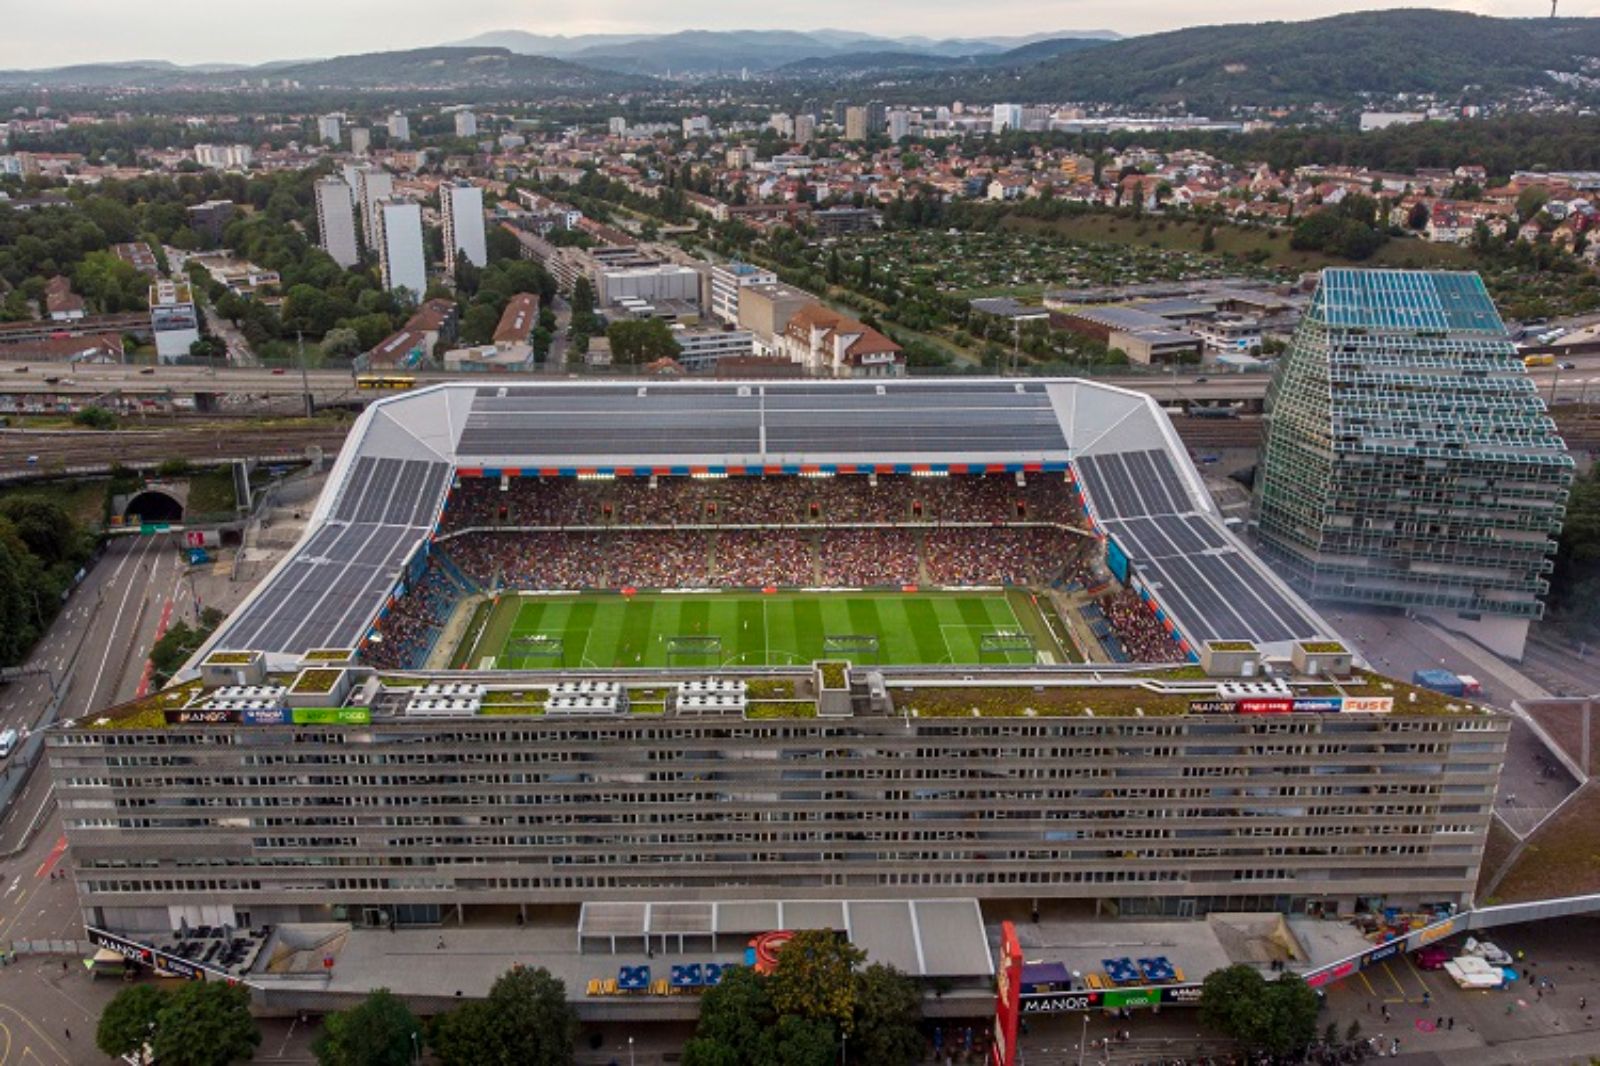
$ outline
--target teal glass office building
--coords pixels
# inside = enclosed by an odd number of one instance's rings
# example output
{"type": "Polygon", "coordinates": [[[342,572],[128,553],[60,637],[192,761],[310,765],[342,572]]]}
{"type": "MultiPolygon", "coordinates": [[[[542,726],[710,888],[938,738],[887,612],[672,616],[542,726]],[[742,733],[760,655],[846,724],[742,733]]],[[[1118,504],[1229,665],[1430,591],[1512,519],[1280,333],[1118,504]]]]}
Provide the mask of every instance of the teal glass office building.
{"type": "Polygon", "coordinates": [[[1513,657],[1520,657],[1528,623],[1540,617],[1575,463],[1477,274],[1340,268],[1324,270],[1308,310],[1277,367],[1266,400],[1264,443],[1252,500],[1261,551],[1308,597],[1413,609],[1513,657]]]}

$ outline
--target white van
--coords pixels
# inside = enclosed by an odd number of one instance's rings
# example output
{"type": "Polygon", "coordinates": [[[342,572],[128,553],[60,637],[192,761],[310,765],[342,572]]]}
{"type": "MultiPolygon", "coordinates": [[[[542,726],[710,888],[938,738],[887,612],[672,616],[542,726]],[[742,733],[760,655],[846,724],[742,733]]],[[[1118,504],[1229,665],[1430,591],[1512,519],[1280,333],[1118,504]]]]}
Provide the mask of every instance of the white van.
{"type": "Polygon", "coordinates": [[[8,757],[14,749],[18,739],[18,735],[15,729],[9,728],[0,733],[0,759],[8,757]]]}

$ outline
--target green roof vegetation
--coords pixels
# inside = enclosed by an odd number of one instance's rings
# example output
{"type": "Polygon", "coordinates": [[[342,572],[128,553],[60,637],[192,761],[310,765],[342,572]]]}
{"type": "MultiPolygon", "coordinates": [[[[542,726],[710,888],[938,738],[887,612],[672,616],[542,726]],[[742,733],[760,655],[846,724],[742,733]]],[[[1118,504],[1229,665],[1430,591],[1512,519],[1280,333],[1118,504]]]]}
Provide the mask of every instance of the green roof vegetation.
{"type": "Polygon", "coordinates": [[[204,690],[202,682],[197,678],[176,686],[172,686],[79,720],[79,724],[91,727],[145,729],[165,726],[164,711],[182,709],[204,690]]]}
{"type": "Polygon", "coordinates": [[[744,714],[745,718],[758,720],[812,718],[817,717],[816,702],[799,700],[793,701],[761,700],[748,703],[744,714]]]}
{"type": "Polygon", "coordinates": [[[321,662],[348,662],[354,653],[349,649],[317,649],[306,653],[303,658],[308,661],[321,662]]]}
{"type": "Polygon", "coordinates": [[[484,693],[481,699],[482,706],[521,705],[536,703],[542,705],[546,690],[541,687],[515,690],[492,690],[484,693]]]}
{"type": "Polygon", "coordinates": [[[1253,652],[1257,647],[1249,641],[1213,641],[1207,643],[1207,647],[1214,651],[1229,652],[1253,652]]]}
{"type": "Polygon", "coordinates": [[[309,669],[302,672],[294,683],[290,691],[304,694],[323,693],[332,691],[343,671],[332,669],[309,669]]]}
{"type": "Polygon", "coordinates": [[[832,661],[824,661],[817,664],[820,673],[822,686],[826,689],[844,689],[846,685],[846,671],[848,666],[848,662],[832,661]]]}
{"type": "Polygon", "coordinates": [[[1342,643],[1334,641],[1313,641],[1309,642],[1302,642],[1301,646],[1305,651],[1316,654],[1340,654],[1345,653],[1349,650],[1342,643]]]}
{"type": "Polygon", "coordinates": [[[629,713],[645,715],[657,715],[665,713],[666,707],[665,702],[647,701],[629,703],[629,713]]]}
{"type": "Polygon", "coordinates": [[[1160,694],[1141,687],[1047,687],[1040,690],[1024,686],[972,688],[927,688],[914,686],[909,690],[895,688],[893,692],[897,708],[920,717],[1027,717],[1030,713],[1042,716],[1136,716],[1140,711],[1149,716],[1181,715],[1188,712],[1190,696],[1160,694]]]}
{"type": "Polygon", "coordinates": [[[783,699],[792,699],[795,695],[795,684],[793,679],[759,679],[747,681],[747,695],[752,700],[783,699]]]}
{"type": "Polygon", "coordinates": [[[544,703],[519,703],[517,704],[500,704],[490,705],[486,704],[481,707],[480,714],[486,716],[541,716],[545,714],[546,710],[544,703]]]}
{"type": "Polygon", "coordinates": [[[255,661],[256,655],[250,652],[215,652],[208,656],[205,661],[207,665],[247,665],[255,661]]]}

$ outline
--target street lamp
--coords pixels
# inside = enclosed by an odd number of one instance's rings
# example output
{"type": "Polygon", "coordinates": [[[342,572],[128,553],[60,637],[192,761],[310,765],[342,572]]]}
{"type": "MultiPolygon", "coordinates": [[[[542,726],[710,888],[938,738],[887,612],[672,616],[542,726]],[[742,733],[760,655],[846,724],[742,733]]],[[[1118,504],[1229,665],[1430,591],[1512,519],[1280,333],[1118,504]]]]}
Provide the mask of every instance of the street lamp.
{"type": "Polygon", "coordinates": [[[635,1066],[634,1053],[634,1038],[631,1034],[628,1038],[629,1058],[630,1066],[635,1066]]]}
{"type": "Polygon", "coordinates": [[[1078,1060],[1078,1066],[1084,1066],[1086,1047],[1087,1029],[1089,1021],[1089,1016],[1086,1010],[1082,1019],[1083,1023],[1080,1038],[1080,1044],[1078,1060]]]}
{"type": "Polygon", "coordinates": [[[420,1035],[417,1030],[413,1030],[410,1035],[413,1047],[415,1061],[421,1063],[420,1035]]]}

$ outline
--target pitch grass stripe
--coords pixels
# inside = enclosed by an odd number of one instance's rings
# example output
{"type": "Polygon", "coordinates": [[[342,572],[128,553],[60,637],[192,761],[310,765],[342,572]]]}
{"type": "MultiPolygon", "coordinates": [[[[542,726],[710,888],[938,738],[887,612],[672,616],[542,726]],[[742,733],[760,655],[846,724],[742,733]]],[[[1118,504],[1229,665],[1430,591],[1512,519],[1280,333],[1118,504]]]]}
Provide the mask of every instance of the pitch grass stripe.
{"type": "Polygon", "coordinates": [[[750,665],[765,665],[767,637],[764,624],[762,603],[758,600],[743,598],[735,601],[736,617],[736,629],[734,638],[729,650],[736,655],[738,663],[750,665]]]}
{"type": "MultiPolygon", "coordinates": [[[[992,631],[1022,631],[1022,627],[1006,599],[988,599],[980,602],[978,606],[986,611],[992,631]]],[[[1035,655],[1025,652],[1005,652],[1004,661],[1011,664],[1024,664],[1035,661],[1035,655]]]]}
{"type": "Polygon", "coordinates": [[[803,652],[804,637],[797,611],[802,602],[791,598],[761,597],[758,601],[761,607],[764,626],[764,635],[761,656],[768,665],[789,665],[797,663],[809,663],[814,657],[803,652]]]}
{"type": "Polygon", "coordinates": [[[875,597],[871,602],[877,618],[877,629],[860,631],[879,636],[879,658],[886,663],[915,661],[921,654],[905,604],[895,597],[875,597]]]}
{"type": "Polygon", "coordinates": [[[642,664],[643,654],[647,649],[653,649],[655,634],[666,630],[657,630],[654,623],[657,612],[656,606],[648,601],[631,598],[626,603],[622,611],[615,644],[611,651],[611,665],[624,666],[634,665],[636,661],[642,664]]]}
{"type": "MultiPolygon", "coordinates": [[[[824,628],[824,601],[819,599],[797,599],[792,602],[793,636],[789,645],[805,662],[823,658],[821,647],[823,634],[828,631],[824,628]]],[[[784,647],[774,642],[773,648],[784,647]]]]}
{"type": "Polygon", "coordinates": [[[933,601],[927,599],[917,598],[905,603],[903,610],[907,623],[906,628],[916,649],[918,659],[925,664],[937,663],[947,658],[948,650],[940,631],[940,620],[933,601]]]}

